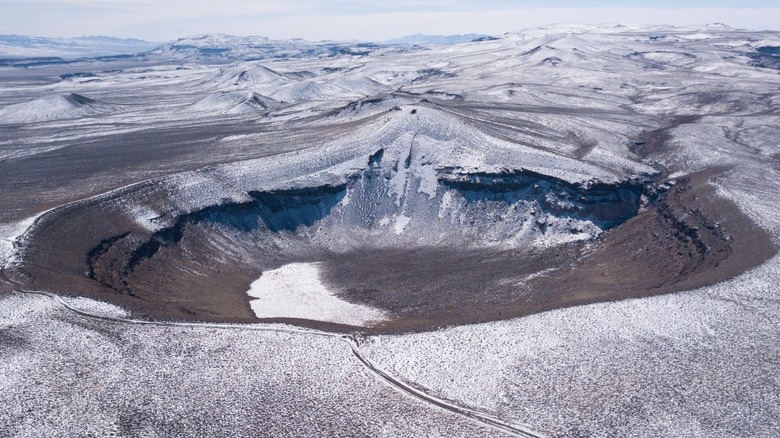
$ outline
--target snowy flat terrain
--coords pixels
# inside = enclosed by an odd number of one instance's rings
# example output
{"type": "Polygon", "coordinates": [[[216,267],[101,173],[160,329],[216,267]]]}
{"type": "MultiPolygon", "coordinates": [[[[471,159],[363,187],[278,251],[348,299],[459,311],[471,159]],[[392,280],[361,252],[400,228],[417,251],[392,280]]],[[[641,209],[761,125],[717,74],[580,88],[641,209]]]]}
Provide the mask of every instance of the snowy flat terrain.
{"type": "MultiPolygon", "coordinates": [[[[186,37],[130,55],[0,66],[0,436],[257,436],[607,436],[772,437],[780,434],[780,295],[780,224],[777,213],[780,196],[780,33],[704,26],[563,25],[534,28],[493,37],[413,38],[384,44],[324,42],[210,35],[186,37]]],[[[56,44],[38,40],[31,58],[56,44]]]]}
{"type": "Polygon", "coordinates": [[[0,428],[5,436],[94,435],[134,436],[255,436],[259,434],[279,436],[461,436],[490,435],[496,432],[435,408],[430,408],[408,398],[365,373],[344,341],[318,336],[243,329],[138,326],[83,318],[64,310],[48,298],[11,295],[0,301],[3,317],[0,328],[3,349],[0,364],[0,397],[3,407],[0,413],[0,428]]]}

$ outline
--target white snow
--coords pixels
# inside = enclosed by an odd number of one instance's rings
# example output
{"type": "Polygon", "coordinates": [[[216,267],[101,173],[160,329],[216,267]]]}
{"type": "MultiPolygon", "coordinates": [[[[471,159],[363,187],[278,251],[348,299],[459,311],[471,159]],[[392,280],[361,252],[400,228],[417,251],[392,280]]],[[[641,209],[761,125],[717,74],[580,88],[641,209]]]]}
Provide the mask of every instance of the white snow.
{"type": "Polygon", "coordinates": [[[0,267],[4,266],[12,260],[14,252],[14,243],[34,222],[36,218],[41,215],[38,215],[13,223],[0,224],[0,267]]]}
{"type": "Polygon", "coordinates": [[[154,48],[160,43],[131,39],[122,39],[107,37],[52,38],[12,35],[2,35],[0,39],[0,56],[7,58],[58,57],[65,58],[76,58],[98,56],[105,56],[140,53],[154,48]]]}
{"type": "Polygon", "coordinates": [[[273,104],[273,100],[252,92],[238,92],[228,92],[216,94],[205,97],[192,105],[192,110],[214,114],[225,114],[234,115],[251,113],[265,110],[273,104]]]}
{"type": "Polygon", "coordinates": [[[98,102],[73,94],[50,94],[31,101],[15,104],[0,108],[0,124],[7,123],[30,123],[55,120],[80,118],[111,112],[112,106],[98,102]]]}
{"type": "Polygon", "coordinates": [[[405,215],[401,214],[396,217],[394,227],[394,231],[396,235],[402,234],[405,228],[411,220],[411,218],[405,215]]]}
{"type": "Polygon", "coordinates": [[[112,318],[126,318],[130,317],[130,313],[126,310],[118,306],[111,304],[83,297],[61,297],[60,299],[72,308],[93,315],[112,318]]]}
{"type": "Polygon", "coordinates": [[[162,228],[161,224],[154,220],[163,215],[143,205],[133,205],[128,210],[129,216],[133,218],[136,224],[150,232],[155,232],[162,228]]]}
{"type": "Polygon", "coordinates": [[[276,269],[264,272],[260,278],[252,283],[247,293],[255,298],[250,304],[257,318],[296,318],[353,325],[364,325],[378,322],[386,319],[384,312],[367,306],[350,303],[337,297],[335,293],[320,281],[320,266],[316,263],[291,263],[276,269]]]}
{"type": "Polygon", "coordinates": [[[188,436],[209,437],[232,436],[337,436],[345,434],[356,436],[442,436],[463,437],[486,436],[490,429],[405,396],[369,373],[353,355],[347,343],[338,337],[285,332],[282,325],[249,325],[215,328],[211,326],[164,326],[145,324],[129,324],[82,317],[66,310],[46,296],[13,294],[0,299],[0,335],[2,339],[0,370],[0,435],[20,437],[62,436],[140,436],[151,437],[188,436]]]}
{"type": "Polygon", "coordinates": [[[417,169],[417,173],[420,178],[420,183],[418,189],[418,193],[423,193],[427,194],[430,201],[436,197],[438,187],[437,172],[432,165],[422,165],[417,169]]]}

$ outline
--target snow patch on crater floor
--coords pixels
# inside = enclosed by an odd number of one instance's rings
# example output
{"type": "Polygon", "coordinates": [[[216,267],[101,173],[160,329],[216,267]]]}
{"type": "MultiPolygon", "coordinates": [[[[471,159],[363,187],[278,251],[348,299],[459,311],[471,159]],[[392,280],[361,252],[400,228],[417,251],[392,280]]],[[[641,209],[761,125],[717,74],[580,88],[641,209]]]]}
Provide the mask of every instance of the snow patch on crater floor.
{"type": "Polygon", "coordinates": [[[257,318],[297,318],[352,325],[364,325],[388,319],[383,311],[366,306],[350,303],[339,298],[321,282],[319,263],[291,263],[276,269],[264,272],[260,278],[252,283],[248,294],[256,299],[249,303],[257,318]]]}

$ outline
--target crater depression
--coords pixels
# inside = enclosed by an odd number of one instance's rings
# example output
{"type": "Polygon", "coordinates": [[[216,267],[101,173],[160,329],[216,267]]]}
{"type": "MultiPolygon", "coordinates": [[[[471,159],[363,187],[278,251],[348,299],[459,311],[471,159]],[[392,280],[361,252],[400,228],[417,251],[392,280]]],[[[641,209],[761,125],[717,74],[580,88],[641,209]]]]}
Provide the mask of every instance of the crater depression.
{"type": "Polygon", "coordinates": [[[445,111],[447,103],[426,101],[390,109],[361,121],[355,129],[311,152],[306,149],[262,159],[227,164],[152,180],[63,207],[42,218],[27,238],[31,242],[60,242],[56,245],[29,245],[15,274],[21,281],[45,289],[68,283],[70,290],[121,304],[146,317],[217,321],[278,321],[342,330],[360,329],[381,332],[428,330],[442,326],[508,318],[570,305],[661,293],[706,283],[735,274],[752,263],[735,257],[732,224],[750,224],[734,207],[718,209],[725,201],[703,205],[699,197],[707,192],[707,173],[672,180],[652,167],[629,159],[597,163],[503,140],[490,130],[469,125],[456,111],[445,111]]]}

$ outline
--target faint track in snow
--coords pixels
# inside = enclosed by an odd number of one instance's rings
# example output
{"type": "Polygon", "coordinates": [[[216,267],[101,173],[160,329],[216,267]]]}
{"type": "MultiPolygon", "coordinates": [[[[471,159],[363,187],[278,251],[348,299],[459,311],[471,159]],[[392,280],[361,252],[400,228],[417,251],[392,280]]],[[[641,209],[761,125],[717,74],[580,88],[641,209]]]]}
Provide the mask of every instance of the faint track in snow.
{"type": "Polygon", "coordinates": [[[496,417],[460,406],[454,404],[435,397],[413,387],[399,380],[383,370],[379,368],[361,354],[358,347],[358,343],[353,339],[348,337],[344,337],[349,341],[354,356],[369,370],[375,375],[398,390],[431,405],[457,414],[501,431],[507,433],[517,436],[531,438],[541,438],[543,436],[524,427],[506,422],[496,417]]]}
{"type": "MultiPolygon", "coordinates": [[[[182,322],[148,321],[94,314],[80,309],[68,303],[59,296],[50,292],[16,289],[15,291],[25,294],[46,296],[51,299],[62,308],[79,316],[95,320],[124,324],[144,326],[206,328],[229,330],[248,330],[294,334],[300,334],[339,339],[349,344],[352,353],[364,367],[368,371],[380,380],[402,393],[427,404],[461,416],[496,430],[515,436],[530,438],[543,438],[544,436],[525,427],[504,421],[496,417],[448,402],[413,387],[378,367],[360,352],[358,339],[352,335],[344,335],[309,329],[288,328],[238,324],[198,323],[182,322]]],[[[8,278],[10,282],[16,283],[12,279],[8,278]]],[[[3,277],[7,278],[1,270],[3,277]]]]}

